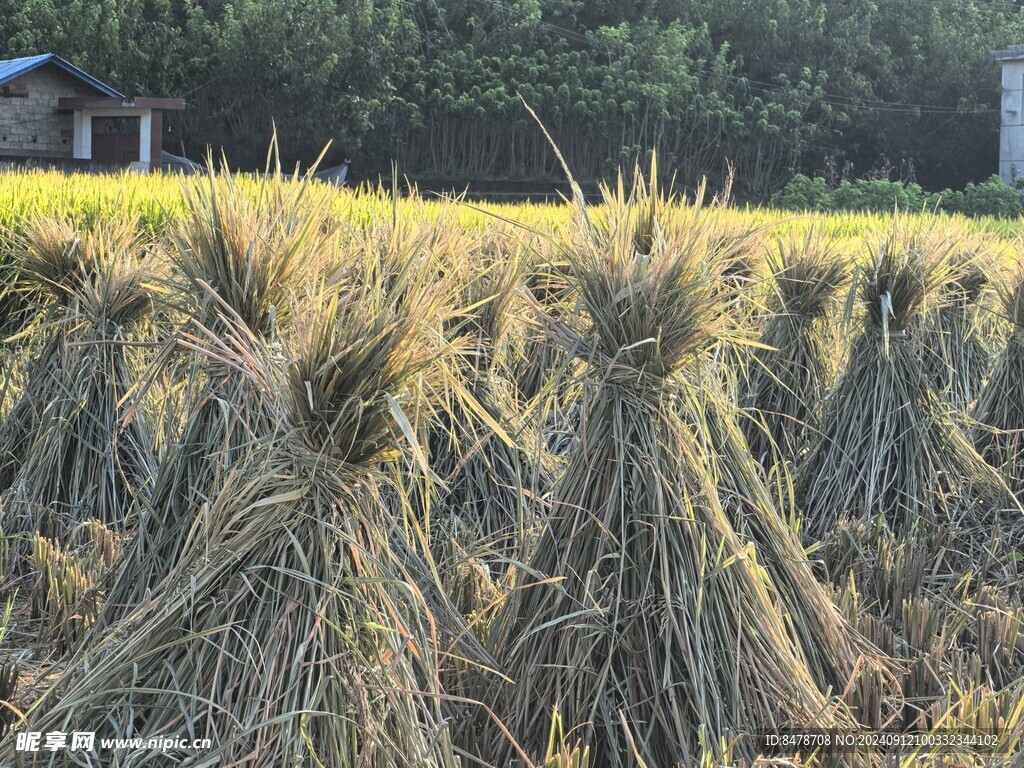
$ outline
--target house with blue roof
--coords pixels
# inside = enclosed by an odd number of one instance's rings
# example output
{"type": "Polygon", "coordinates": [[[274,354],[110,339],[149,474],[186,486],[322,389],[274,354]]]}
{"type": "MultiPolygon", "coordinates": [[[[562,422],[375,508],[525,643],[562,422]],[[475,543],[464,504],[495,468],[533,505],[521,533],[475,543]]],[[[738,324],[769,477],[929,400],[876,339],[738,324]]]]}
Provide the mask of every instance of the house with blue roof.
{"type": "Polygon", "coordinates": [[[78,160],[87,163],[114,166],[132,166],[142,169],[159,169],[161,165],[164,111],[184,109],[184,101],[180,99],[127,96],[54,54],[0,60],[0,159],[78,160]]]}

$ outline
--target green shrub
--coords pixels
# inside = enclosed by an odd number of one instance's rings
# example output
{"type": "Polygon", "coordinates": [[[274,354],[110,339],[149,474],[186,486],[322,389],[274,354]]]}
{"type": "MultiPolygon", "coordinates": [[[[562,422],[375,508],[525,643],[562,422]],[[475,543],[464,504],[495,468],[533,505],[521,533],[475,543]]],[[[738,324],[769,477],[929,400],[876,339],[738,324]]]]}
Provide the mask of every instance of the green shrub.
{"type": "Polygon", "coordinates": [[[1018,190],[1005,184],[996,175],[979,184],[968,184],[964,191],[943,190],[937,193],[926,193],[918,184],[878,179],[843,180],[836,188],[829,189],[825,178],[811,178],[799,173],[781,190],[771,197],[771,204],[775,207],[792,210],[854,211],[886,212],[897,208],[908,211],[940,211],[978,216],[1015,217],[1024,213],[1024,199],[1018,190]]]}
{"type": "Polygon", "coordinates": [[[786,186],[772,197],[771,202],[773,206],[786,209],[797,210],[820,210],[828,207],[821,204],[830,195],[825,179],[819,177],[812,179],[802,174],[797,174],[786,186]]]}
{"type": "Polygon", "coordinates": [[[1024,202],[1019,191],[1014,188],[1003,183],[998,176],[994,175],[986,181],[979,184],[968,184],[965,190],[964,196],[966,200],[966,213],[973,215],[981,215],[1015,217],[1024,212],[1024,202]]]}
{"type": "Polygon", "coordinates": [[[916,184],[905,185],[897,181],[859,179],[853,182],[845,181],[828,195],[828,207],[832,210],[857,211],[882,211],[891,210],[895,207],[906,210],[915,210],[923,203],[921,187],[916,184]]]}

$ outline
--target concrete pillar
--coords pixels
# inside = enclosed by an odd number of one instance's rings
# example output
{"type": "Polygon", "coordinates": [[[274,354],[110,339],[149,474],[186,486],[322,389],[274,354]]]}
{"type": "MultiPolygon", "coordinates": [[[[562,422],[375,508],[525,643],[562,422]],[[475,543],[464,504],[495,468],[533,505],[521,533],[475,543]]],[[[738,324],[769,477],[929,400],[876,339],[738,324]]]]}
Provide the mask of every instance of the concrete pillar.
{"type": "Polygon", "coordinates": [[[154,170],[159,170],[162,166],[163,123],[161,110],[152,110],[151,152],[150,168],[154,170]]]}
{"type": "Polygon", "coordinates": [[[1000,142],[1000,176],[1006,184],[1014,184],[1019,176],[1024,175],[1024,121],[1022,117],[1022,96],[1024,96],[1024,61],[1013,61],[1003,63],[1000,142]]]}
{"type": "Polygon", "coordinates": [[[82,126],[82,145],[83,151],[82,158],[92,160],[92,118],[93,116],[90,110],[82,110],[81,124],[82,126]]]}
{"type": "Polygon", "coordinates": [[[992,59],[1002,65],[1002,94],[1000,112],[1000,142],[999,175],[1006,184],[1014,185],[1024,174],[1024,45],[1015,45],[1005,50],[992,52],[992,59]]]}
{"type": "Polygon", "coordinates": [[[139,158],[140,163],[147,169],[149,168],[152,155],[152,109],[144,109],[140,116],[139,158]]]}
{"type": "Polygon", "coordinates": [[[77,159],[91,159],[91,117],[83,110],[75,110],[73,114],[73,157],[77,159]]]}

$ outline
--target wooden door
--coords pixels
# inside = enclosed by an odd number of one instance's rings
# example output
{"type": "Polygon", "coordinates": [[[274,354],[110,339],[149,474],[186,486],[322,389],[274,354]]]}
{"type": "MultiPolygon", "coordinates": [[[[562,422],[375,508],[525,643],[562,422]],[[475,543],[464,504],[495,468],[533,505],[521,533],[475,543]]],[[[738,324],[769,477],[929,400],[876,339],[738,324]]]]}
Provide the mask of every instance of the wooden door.
{"type": "Polygon", "coordinates": [[[126,164],[140,160],[140,138],[141,118],[136,117],[92,117],[92,159],[96,161],[126,164]]]}

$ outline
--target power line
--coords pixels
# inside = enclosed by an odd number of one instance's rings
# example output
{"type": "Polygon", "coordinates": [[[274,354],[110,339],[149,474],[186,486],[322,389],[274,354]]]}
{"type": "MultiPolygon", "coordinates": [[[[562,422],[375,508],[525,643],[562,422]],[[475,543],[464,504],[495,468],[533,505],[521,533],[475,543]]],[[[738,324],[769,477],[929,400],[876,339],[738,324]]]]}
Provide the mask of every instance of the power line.
{"type": "MultiPolygon", "coordinates": [[[[824,103],[840,107],[854,107],[874,111],[920,114],[947,114],[951,115],[974,114],[991,114],[1000,112],[998,108],[966,108],[876,100],[870,100],[828,93],[823,91],[815,91],[814,95],[819,95],[824,103]],[[836,102],[828,99],[844,100],[836,102]]],[[[727,74],[723,77],[742,82],[754,90],[776,94],[783,92],[786,86],[756,80],[741,75],[727,74]]]]}
{"type": "MultiPolygon", "coordinates": [[[[971,5],[996,11],[1011,13],[1018,13],[1024,9],[1021,5],[992,2],[988,0],[970,0],[971,5]]],[[[934,0],[900,0],[903,2],[911,2],[929,6],[934,8],[934,0]]]]}

